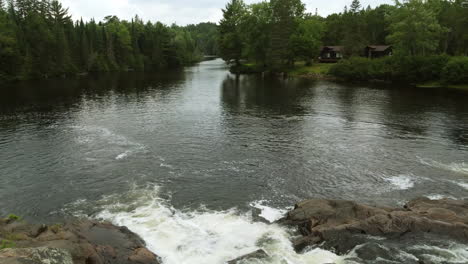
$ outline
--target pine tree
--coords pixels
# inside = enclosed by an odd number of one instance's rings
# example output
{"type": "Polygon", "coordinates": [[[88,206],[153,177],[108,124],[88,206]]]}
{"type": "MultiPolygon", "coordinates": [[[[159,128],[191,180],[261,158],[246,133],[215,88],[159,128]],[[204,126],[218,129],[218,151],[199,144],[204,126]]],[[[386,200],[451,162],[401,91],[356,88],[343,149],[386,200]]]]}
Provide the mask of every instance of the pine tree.
{"type": "Polygon", "coordinates": [[[72,16],[68,15],[69,9],[67,8],[63,8],[62,4],[58,1],[57,0],[53,0],[50,4],[50,6],[48,10],[48,14],[55,24],[60,24],[62,25],[70,21],[71,21],[71,17],[72,16]]]}
{"type": "Polygon", "coordinates": [[[272,12],[271,48],[270,55],[272,67],[275,69],[281,67],[287,63],[291,65],[294,63],[294,55],[290,46],[290,39],[295,30],[298,25],[298,19],[301,19],[304,15],[305,7],[301,0],[271,0],[272,12]]]}
{"type": "Polygon", "coordinates": [[[353,13],[358,13],[360,11],[361,7],[360,1],[358,0],[353,0],[351,5],[350,8],[350,12],[353,13]]]}
{"type": "Polygon", "coordinates": [[[86,27],[82,19],[80,20],[79,29],[79,33],[80,53],[80,66],[83,71],[88,71],[89,69],[89,43],[86,30],[86,27]]]}
{"type": "Polygon", "coordinates": [[[243,45],[241,37],[240,28],[245,11],[245,3],[241,0],[231,0],[226,6],[223,10],[223,19],[220,21],[219,30],[220,35],[219,40],[219,44],[220,54],[223,59],[229,62],[229,61],[234,60],[235,64],[239,66],[241,57],[242,57],[243,45]]]}

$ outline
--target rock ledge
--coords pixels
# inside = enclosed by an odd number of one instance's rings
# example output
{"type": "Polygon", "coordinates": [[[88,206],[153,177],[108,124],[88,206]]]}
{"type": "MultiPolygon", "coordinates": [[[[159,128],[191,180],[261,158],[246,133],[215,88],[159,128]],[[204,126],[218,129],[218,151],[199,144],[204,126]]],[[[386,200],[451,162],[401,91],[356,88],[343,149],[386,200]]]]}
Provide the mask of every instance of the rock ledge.
{"type": "Polygon", "coordinates": [[[23,263],[40,264],[44,263],[53,264],[153,264],[159,264],[158,257],[146,248],[144,241],[125,227],[114,226],[110,223],[87,220],[74,220],[61,225],[31,225],[15,219],[0,219],[0,244],[8,248],[0,250],[0,263],[11,264],[23,263]]]}
{"type": "Polygon", "coordinates": [[[303,201],[295,205],[295,209],[289,212],[285,218],[281,219],[278,223],[297,226],[303,237],[293,242],[297,251],[307,246],[355,234],[364,234],[376,236],[394,237],[403,236],[409,233],[428,233],[446,236],[464,242],[468,241],[468,201],[453,200],[449,199],[435,200],[424,198],[419,198],[409,202],[402,208],[395,208],[377,207],[359,204],[351,201],[315,199],[303,201]]]}

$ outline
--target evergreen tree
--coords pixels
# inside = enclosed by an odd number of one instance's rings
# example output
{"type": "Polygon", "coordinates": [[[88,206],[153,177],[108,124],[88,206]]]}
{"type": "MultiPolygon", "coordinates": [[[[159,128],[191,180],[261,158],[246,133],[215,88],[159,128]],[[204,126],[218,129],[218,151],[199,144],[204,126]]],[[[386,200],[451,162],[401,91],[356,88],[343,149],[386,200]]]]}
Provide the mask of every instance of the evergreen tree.
{"type": "Polygon", "coordinates": [[[350,12],[355,14],[359,12],[361,8],[361,5],[359,0],[353,0],[350,6],[350,12]]]}
{"type": "Polygon", "coordinates": [[[294,56],[291,46],[290,39],[298,24],[299,19],[303,18],[305,9],[305,7],[301,0],[271,0],[272,16],[271,41],[271,51],[270,49],[271,64],[273,68],[281,67],[286,64],[292,65],[294,62],[294,56]]]}
{"type": "Polygon", "coordinates": [[[178,67],[198,61],[203,54],[208,55],[218,54],[227,61],[239,64],[242,59],[255,62],[263,67],[269,67],[274,70],[293,64],[296,59],[310,62],[316,57],[319,45],[345,45],[348,56],[359,55],[365,46],[371,44],[393,44],[397,53],[409,55],[423,55],[433,53],[446,53],[450,55],[468,55],[468,8],[463,8],[463,0],[408,0],[391,5],[362,9],[359,0],[353,0],[349,9],[345,7],[344,12],[323,17],[304,15],[305,5],[299,0],[272,0],[246,6],[242,0],[230,0],[223,12],[223,18],[218,26],[213,23],[204,23],[182,27],[174,25],[169,27],[161,23],[144,22],[136,16],[132,21],[121,20],[114,16],[107,16],[103,22],[89,21],[72,21],[67,9],[57,0],[0,0],[0,79],[4,80],[53,77],[89,71],[134,70],[153,71],[168,67],[178,67]]]}
{"type": "Polygon", "coordinates": [[[48,11],[48,14],[55,24],[63,25],[71,21],[71,17],[68,13],[68,8],[63,8],[62,4],[58,1],[57,0],[53,0],[50,4],[48,11]]]}
{"type": "Polygon", "coordinates": [[[219,30],[220,35],[219,40],[219,48],[221,57],[225,60],[228,61],[234,60],[237,66],[239,64],[242,56],[243,46],[241,34],[240,29],[246,9],[244,2],[241,0],[231,0],[226,6],[223,10],[223,19],[220,21],[219,30]]]}

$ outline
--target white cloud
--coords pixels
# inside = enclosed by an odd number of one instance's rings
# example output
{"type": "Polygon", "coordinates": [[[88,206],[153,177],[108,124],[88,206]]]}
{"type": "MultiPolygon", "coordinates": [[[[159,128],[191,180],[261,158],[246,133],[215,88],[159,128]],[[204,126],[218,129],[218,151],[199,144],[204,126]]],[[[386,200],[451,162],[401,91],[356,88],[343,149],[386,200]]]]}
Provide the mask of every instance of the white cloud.
{"type": "MultiPolygon", "coordinates": [[[[228,0],[61,0],[62,4],[69,9],[74,18],[87,20],[94,18],[101,21],[106,15],[115,15],[123,19],[130,19],[137,14],[145,20],[158,21],[168,24],[176,23],[180,25],[210,21],[213,22],[218,22],[222,16],[221,8],[225,6],[228,0]]],[[[319,15],[327,15],[336,12],[341,12],[346,4],[348,7],[353,0],[337,0],[333,1],[321,0],[303,0],[307,7],[308,11],[314,13],[317,7],[319,15]]],[[[361,1],[363,7],[369,5],[374,6],[385,3],[392,3],[392,0],[365,0],[361,1]]],[[[260,2],[256,0],[245,0],[246,3],[260,2]]]]}

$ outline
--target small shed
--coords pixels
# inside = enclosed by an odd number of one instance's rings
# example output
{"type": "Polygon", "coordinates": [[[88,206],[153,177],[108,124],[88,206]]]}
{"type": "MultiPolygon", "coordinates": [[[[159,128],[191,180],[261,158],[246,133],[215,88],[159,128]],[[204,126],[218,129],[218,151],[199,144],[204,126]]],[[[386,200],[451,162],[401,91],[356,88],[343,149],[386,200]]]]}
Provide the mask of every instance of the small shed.
{"type": "Polygon", "coordinates": [[[388,45],[370,45],[365,48],[365,53],[366,57],[371,58],[378,58],[388,56],[392,56],[393,52],[392,46],[388,45]]]}
{"type": "Polygon", "coordinates": [[[320,53],[319,61],[323,63],[323,62],[328,63],[333,63],[337,62],[341,59],[343,58],[343,54],[344,48],[343,46],[323,46],[320,53]]]}

